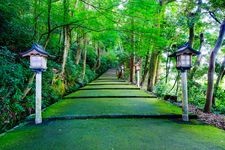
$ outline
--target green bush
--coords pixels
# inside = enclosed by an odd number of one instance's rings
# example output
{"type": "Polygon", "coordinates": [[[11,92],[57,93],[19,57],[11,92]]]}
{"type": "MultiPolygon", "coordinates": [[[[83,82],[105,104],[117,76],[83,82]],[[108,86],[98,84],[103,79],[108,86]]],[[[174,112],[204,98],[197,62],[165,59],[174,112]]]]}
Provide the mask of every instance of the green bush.
{"type": "Polygon", "coordinates": [[[3,130],[7,129],[10,126],[19,120],[26,110],[26,101],[21,99],[23,95],[23,90],[21,90],[25,88],[25,81],[29,74],[25,68],[22,65],[22,62],[19,60],[21,63],[17,63],[19,55],[18,57],[16,54],[12,53],[5,47],[0,47],[0,67],[1,65],[0,74],[0,79],[1,77],[0,84],[0,115],[0,128],[3,130]]]}
{"type": "Polygon", "coordinates": [[[189,81],[188,83],[189,89],[188,87],[189,102],[195,105],[200,108],[203,108],[205,103],[206,94],[206,90],[207,86],[205,85],[200,84],[202,85],[199,84],[199,83],[191,81],[189,81]]]}
{"type": "MultiPolygon", "coordinates": [[[[32,77],[34,73],[29,69],[29,61],[26,59],[21,59],[21,57],[7,49],[6,47],[0,47],[0,63],[1,67],[0,72],[0,97],[0,133],[12,127],[18,123],[25,118],[28,114],[34,113],[35,105],[35,87],[34,82],[29,86],[31,89],[27,95],[22,99],[24,91],[27,87],[28,81],[32,77]]],[[[74,91],[83,86],[89,82],[93,80],[99,75],[103,73],[111,66],[111,62],[108,57],[101,57],[101,64],[98,70],[92,70],[93,65],[96,61],[97,56],[92,48],[89,48],[87,59],[86,71],[85,76],[83,81],[82,74],[83,68],[82,64],[75,65],[72,54],[68,57],[65,70],[65,75],[63,78],[60,74],[61,68],[61,62],[57,63],[56,60],[51,60],[51,57],[48,61],[48,69],[43,73],[42,92],[42,107],[44,108],[56,102],[66,94],[74,91]]]]}
{"type": "Polygon", "coordinates": [[[217,91],[216,97],[215,101],[216,99],[216,108],[215,106],[214,110],[219,112],[225,114],[225,98],[224,100],[225,94],[225,90],[219,87],[217,91]]]}

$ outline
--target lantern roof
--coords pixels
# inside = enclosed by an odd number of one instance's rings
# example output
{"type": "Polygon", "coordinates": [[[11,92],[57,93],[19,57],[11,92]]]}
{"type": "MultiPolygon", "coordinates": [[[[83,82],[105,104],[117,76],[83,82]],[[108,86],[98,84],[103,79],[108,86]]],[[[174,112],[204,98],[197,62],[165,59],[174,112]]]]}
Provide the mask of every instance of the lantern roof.
{"type": "Polygon", "coordinates": [[[182,54],[196,55],[200,55],[200,52],[193,49],[188,42],[186,43],[182,46],[175,52],[172,54],[168,56],[170,57],[175,57],[182,54]]]}
{"type": "Polygon", "coordinates": [[[36,43],[34,43],[31,48],[31,49],[23,53],[20,54],[24,57],[34,55],[40,55],[45,57],[49,56],[48,52],[46,52],[42,46],[36,43]]]}

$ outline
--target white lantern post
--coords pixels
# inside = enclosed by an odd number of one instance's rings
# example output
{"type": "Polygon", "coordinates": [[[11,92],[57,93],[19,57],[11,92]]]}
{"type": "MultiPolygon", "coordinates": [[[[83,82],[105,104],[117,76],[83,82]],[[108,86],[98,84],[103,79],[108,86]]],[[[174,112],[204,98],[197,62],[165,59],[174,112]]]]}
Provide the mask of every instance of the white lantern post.
{"type": "Polygon", "coordinates": [[[136,71],[137,75],[137,83],[136,83],[139,88],[140,86],[140,64],[138,62],[135,66],[136,71]]]}
{"type": "Polygon", "coordinates": [[[35,124],[41,124],[42,122],[42,114],[41,110],[42,106],[42,72],[46,70],[47,68],[47,58],[49,55],[44,49],[43,47],[37,44],[33,44],[31,49],[23,53],[22,54],[23,57],[29,56],[30,58],[30,67],[36,74],[36,87],[35,104],[35,124]]]}
{"type": "Polygon", "coordinates": [[[121,76],[123,80],[124,78],[124,72],[125,68],[124,65],[121,65],[121,76]]]}
{"type": "Polygon", "coordinates": [[[195,50],[190,47],[189,43],[186,43],[185,45],[180,48],[174,53],[169,56],[170,57],[176,57],[176,68],[181,71],[182,89],[183,98],[182,103],[182,120],[185,121],[189,121],[188,110],[188,99],[187,82],[187,70],[191,69],[191,60],[192,56],[201,54],[199,52],[195,50]]]}

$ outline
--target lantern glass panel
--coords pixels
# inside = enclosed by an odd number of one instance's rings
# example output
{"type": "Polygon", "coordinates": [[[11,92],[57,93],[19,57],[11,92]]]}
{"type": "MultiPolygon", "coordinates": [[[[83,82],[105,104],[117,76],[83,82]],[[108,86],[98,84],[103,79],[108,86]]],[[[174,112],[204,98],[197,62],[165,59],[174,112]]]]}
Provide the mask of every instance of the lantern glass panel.
{"type": "Polygon", "coordinates": [[[38,55],[31,55],[30,58],[30,68],[33,69],[47,69],[47,59],[45,57],[38,55]]]}
{"type": "Polygon", "coordinates": [[[177,58],[177,67],[191,67],[191,55],[183,54],[184,55],[179,55],[177,58]]]}

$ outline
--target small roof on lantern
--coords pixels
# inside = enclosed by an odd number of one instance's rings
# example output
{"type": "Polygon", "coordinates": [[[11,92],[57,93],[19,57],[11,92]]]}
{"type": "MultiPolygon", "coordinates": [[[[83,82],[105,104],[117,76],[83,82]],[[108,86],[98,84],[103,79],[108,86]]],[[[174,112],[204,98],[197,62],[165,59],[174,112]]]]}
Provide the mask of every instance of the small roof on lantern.
{"type": "Polygon", "coordinates": [[[168,56],[171,57],[175,57],[182,54],[196,55],[200,55],[200,52],[195,50],[191,47],[189,43],[185,43],[184,45],[180,47],[177,51],[170,55],[168,56]]]}
{"type": "Polygon", "coordinates": [[[23,53],[21,53],[22,57],[24,57],[34,55],[40,55],[45,57],[49,56],[48,52],[46,52],[42,46],[36,43],[34,43],[31,48],[31,49],[23,53]]]}

